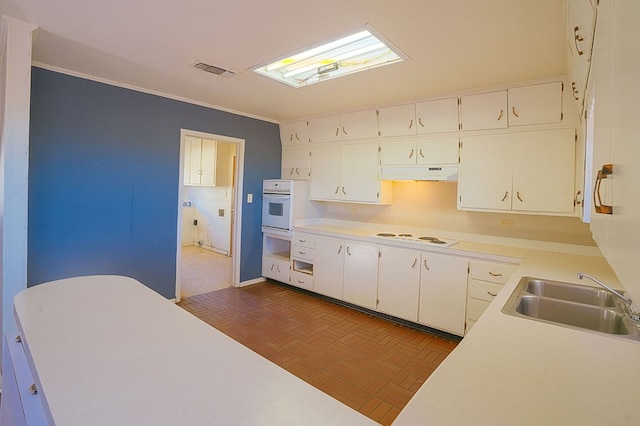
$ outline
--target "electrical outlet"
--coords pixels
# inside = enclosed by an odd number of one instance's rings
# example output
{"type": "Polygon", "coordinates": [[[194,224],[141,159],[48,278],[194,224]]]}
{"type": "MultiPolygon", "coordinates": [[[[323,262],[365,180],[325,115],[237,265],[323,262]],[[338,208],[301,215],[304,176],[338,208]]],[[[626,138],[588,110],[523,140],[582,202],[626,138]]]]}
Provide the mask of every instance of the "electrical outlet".
{"type": "Polygon", "coordinates": [[[501,219],[500,222],[500,224],[504,227],[510,228],[513,227],[513,220],[509,219],[501,219]]]}
{"type": "Polygon", "coordinates": [[[358,208],[356,207],[351,207],[351,213],[356,214],[358,212],[358,208]]]}

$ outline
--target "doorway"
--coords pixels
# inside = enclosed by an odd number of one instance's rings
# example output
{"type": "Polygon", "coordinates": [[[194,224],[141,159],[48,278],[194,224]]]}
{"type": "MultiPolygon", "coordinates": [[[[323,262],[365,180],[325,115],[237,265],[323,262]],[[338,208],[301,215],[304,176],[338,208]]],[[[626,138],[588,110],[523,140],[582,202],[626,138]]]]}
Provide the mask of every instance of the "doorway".
{"type": "Polygon", "coordinates": [[[242,183],[244,156],[244,140],[186,129],[181,129],[180,146],[180,178],[177,204],[178,208],[176,275],[176,301],[192,296],[239,284],[239,255],[240,250],[242,183]]]}

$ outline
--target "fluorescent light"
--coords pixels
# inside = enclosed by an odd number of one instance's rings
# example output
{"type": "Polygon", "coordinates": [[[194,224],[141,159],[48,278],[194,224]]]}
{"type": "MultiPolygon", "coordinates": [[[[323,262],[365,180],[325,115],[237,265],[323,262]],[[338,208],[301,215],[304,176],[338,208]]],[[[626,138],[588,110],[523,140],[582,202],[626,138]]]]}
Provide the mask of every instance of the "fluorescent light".
{"type": "Polygon", "coordinates": [[[376,32],[371,26],[367,24],[367,29],[335,40],[308,48],[252,68],[253,71],[294,87],[300,87],[321,81],[381,66],[403,61],[408,58],[376,32]]]}

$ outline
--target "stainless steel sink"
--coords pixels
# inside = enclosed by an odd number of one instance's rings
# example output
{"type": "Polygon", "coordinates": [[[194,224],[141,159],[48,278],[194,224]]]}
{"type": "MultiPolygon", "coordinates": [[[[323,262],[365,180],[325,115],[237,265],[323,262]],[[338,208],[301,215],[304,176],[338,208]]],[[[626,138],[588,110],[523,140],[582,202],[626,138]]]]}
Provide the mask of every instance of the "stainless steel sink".
{"type": "Polygon", "coordinates": [[[581,303],[597,306],[608,307],[612,307],[616,306],[616,296],[605,290],[593,287],[583,285],[536,279],[527,279],[528,283],[525,290],[526,292],[540,296],[571,301],[581,303]]]}
{"type": "Polygon", "coordinates": [[[598,288],[569,283],[527,277],[523,277],[501,311],[507,314],[548,323],[565,327],[632,340],[640,341],[640,329],[625,315],[623,307],[613,295],[607,291],[598,288]]]}

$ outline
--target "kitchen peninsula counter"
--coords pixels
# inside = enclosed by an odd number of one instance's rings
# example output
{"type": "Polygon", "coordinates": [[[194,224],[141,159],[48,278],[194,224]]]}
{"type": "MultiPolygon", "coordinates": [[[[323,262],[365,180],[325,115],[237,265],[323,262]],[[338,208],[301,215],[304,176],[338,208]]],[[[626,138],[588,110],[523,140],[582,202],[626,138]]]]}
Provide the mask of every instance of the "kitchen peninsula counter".
{"type": "Polygon", "coordinates": [[[93,276],[67,279],[43,284],[28,289],[15,296],[14,307],[22,342],[49,424],[64,425],[155,425],[260,424],[376,424],[371,420],[306,383],[213,328],[133,279],[119,276],[93,276]]]}

